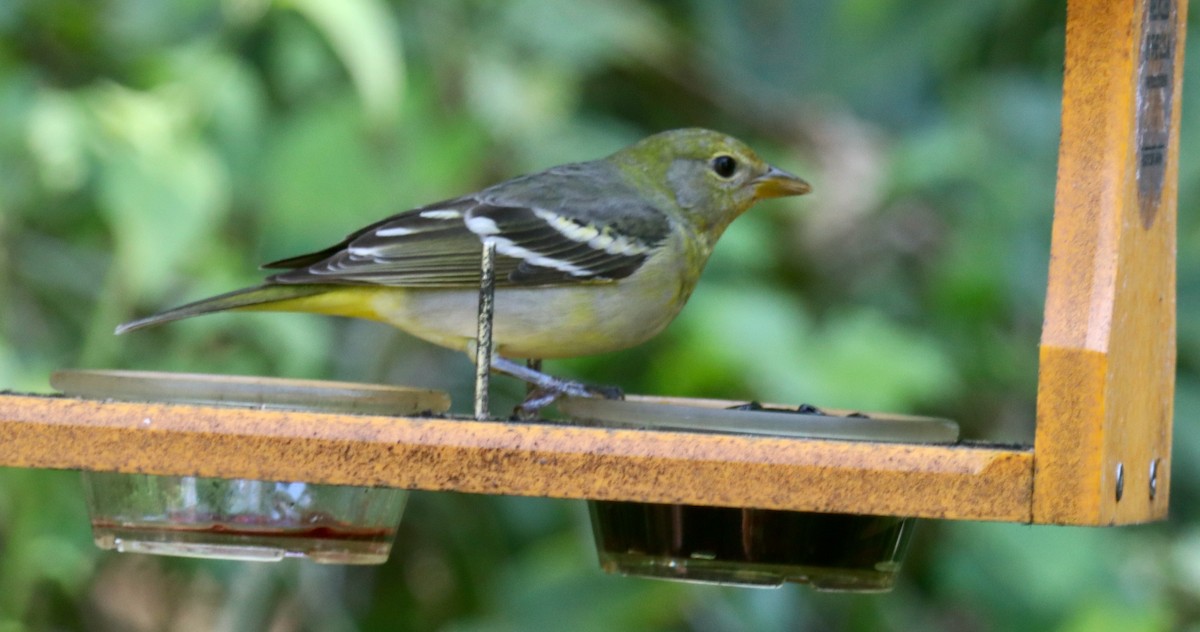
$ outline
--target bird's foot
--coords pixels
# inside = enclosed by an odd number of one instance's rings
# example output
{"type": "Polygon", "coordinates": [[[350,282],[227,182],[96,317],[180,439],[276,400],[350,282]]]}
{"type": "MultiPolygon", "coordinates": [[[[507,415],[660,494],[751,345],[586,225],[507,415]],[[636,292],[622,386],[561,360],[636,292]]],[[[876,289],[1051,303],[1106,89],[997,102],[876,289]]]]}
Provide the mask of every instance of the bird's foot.
{"type": "Polygon", "coordinates": [[[539,385],[530,390],[528,395],[524,401],[514,409],[514,419],[525,420],[537,419],[541,409],[553,403],[562,397],[577,397],[611,399],[624,399],[624,393],[619,387],[604,385],[590,385],[575,381],[557,380],[558,384],[552,385],[539,385]]]}
{"type": "Polygon", "coordinates": [[[576,381],[566,380],[548,375],[533,368],[493,354],[492,363],[493,370],[521,379],[531,385],[527,397],[514,411],[514,417],[525,420],[536,418],[540,410],[564,396],[612,399],[623,399],[624,395],[620,388],[613,386],[601,386],[589,385],[576,381]]]}

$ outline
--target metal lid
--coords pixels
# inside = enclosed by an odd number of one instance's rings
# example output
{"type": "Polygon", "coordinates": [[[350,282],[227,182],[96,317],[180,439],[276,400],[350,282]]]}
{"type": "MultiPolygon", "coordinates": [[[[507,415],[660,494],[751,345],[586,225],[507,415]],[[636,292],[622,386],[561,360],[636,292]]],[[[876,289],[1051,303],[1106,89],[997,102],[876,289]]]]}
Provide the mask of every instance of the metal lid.
{"type": "Polygon", "coordinates": [[[959,434],[958,424],[946,419],[875,413],[864,415],[860,413],[836,414],[809,408],[813,412],[797,411],[806,407],[765,405],[758,409],[730,409],[749,403],[723,400],[629,396],[624,400],[614,400],[583,398],[565,398],[558,402],[558,410],[575,419],[594,421],[606,426],[629,427],[663,430],[680,430],[822,439],[917,443],[955,443],[959,434]]]}
{"type": "Polygon", "coordinates": [[[50,384],[68,396],[89,399],[107,399],[127,401],[246,406],[276,409],[387,415],[394,416],[424,412],[443,413],[449,409],[450,400],[445,391],[375,384],[261,377],[118,370],[59,370],[51,375],[50,384]]]}

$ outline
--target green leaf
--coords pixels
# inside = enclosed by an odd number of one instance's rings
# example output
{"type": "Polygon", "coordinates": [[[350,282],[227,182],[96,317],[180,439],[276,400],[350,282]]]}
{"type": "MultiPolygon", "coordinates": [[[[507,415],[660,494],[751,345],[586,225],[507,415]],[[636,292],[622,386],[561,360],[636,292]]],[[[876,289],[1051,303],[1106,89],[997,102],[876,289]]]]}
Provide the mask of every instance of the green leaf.
{"type": "Polygon", "coordinates": [[[394,120],[403,96],[405,66],[400,43],[399,29],[387,7],[378,0],[341,0],[337,2],[322,0],[286,0],[285,4],[292,6],[319,29],[348,70],[369,119],[375,125],[382,126],[394,120]]]}

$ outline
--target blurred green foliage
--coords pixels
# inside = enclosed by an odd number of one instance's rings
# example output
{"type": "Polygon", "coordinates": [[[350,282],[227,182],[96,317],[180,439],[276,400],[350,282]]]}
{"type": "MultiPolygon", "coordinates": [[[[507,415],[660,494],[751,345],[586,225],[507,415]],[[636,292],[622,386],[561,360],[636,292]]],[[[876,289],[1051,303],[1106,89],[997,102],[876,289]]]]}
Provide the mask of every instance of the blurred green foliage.
{"type": "MultiPolygon", "coordinates": [[[[666,333],[638,350],[551,364],[548,369],[641,392],[747,398],[945,415],[959,420],[968,437],[1020,442],[1030,437],[1054,183],[1065,3],[1012,0],[900,2],[896,0],[713,0],[570,2],[448,0],[436,3],[233,0],[8,0],[0,7],[0,387],[46,392],[48,372],[59,367],[137,368],[398,382],[449,389],[464,410],[470,375],[468,360],[377,325],[298,315],[220,315],[115,339],[115,323],[183,301],[256,282],[256,263],[318,248],[385,214],[561,162],[595,158],[659,129],[698,125],[729,131],[816,185],[808,198],[762,205],[728,231],[688,309],[666,333]]],[[[1188,426],[1200,407],[1200,249],[1194,202],[1200,195],[1200,79],[1191,63],[1184,83],[1180,178],[1179,365],[1172,521],[1160,525],[1108,530],[955,523],[925,524],[897,590],[881,597],[819,594],[801,588],[755,591],[614,578],[597,571],[580,502],[417,493],[387,566],[337,569],[292,561],[268,566],[115,555],[93,549],[76,473],[0,471],[0,630],[751,630],[1200,630],[1200,530],[1194,522],[1200,487],[1200,436],[1188,426]]],[[[511,402],[521,386],[497,384],[511,402]]]]}

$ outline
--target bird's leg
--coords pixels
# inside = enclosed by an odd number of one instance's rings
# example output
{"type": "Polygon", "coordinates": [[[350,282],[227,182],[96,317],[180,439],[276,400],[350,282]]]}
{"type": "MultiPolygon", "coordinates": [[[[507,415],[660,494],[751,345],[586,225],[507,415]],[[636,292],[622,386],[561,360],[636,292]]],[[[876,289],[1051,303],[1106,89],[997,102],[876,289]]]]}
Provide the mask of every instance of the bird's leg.
{"type": "MultiPolygon", "coordinates": [[[[521,419],[534,419],[541,408],[551,404],[554,400],[554,396],[547,394],[532,382],[526,382],[526,396],[520,405],[514,409],[514,418],[521,419]]],[[[542,358],[527,358],[525,366],[532,371],[542,374],[542,358]]]]}
{"type": "MultiPolygon", "coordinates": [[[[542,359],[538,358],[526,358],[526,367],[533,371],[541,373],[542,371],[542,359]]],[[[533,396],[536,388],[533,384],[526,382],[526,397],[528,398],[533,396]]]]}
{"type": "Polygon", "coordinates": [[[594,387],[576,381],[566,380],[548,375],[532,368],[493,353],[491,360],[492,370],[523,380],[532,387],[524,402],[518,406],[515,412],[520,418],[534,418],[541,409],[563,396],[615,399],[623,399],[623,394],[618,387],[594,387]]]}

